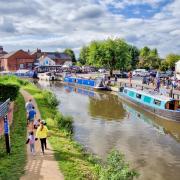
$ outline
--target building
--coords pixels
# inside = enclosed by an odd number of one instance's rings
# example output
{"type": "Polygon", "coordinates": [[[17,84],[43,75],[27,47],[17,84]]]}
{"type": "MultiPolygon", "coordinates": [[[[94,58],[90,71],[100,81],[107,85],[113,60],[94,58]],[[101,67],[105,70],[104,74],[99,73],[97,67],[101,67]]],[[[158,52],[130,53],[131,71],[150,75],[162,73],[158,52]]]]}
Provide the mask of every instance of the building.
{"type": "Polygon", "coordinates": [[[0,57],[1,65],[1,70],[8,71],[15,71],[21,69],[32,69],[34,61],[34,57],[27,52],[26,52],[22,50],[17,50],[19,51],[12,52],[4,55],[0,57]]]}
{"type": "Polygon", "coordinates": [[[51,59],[46,55],[42,55],[39,59],[37,59],[36,63],[37,62],[39,66],[52,66],[56,65],[55,61],[51,59]]]}
{"type": "Polygon", "coordinates": [[[180,80],[180,59],[177,63],[176,61],[175,68],[175,75],[178,80],[180,80]]]}
{"type": "Polygon", "coordinates": [[[68,62],[72,64],[72,60],[70,56],[65,53],[57,52],[43,52],[42,54],[45,56],[49,57],[49,58],[55,62],[55,65],[63,65],[67,63],[68,62]]]}
{"type": "Polygon", "coordinates": [[[0,46],[0,57],[6,54],[7,54],[7,52],[3,50],[3,46],[0,46]]]}

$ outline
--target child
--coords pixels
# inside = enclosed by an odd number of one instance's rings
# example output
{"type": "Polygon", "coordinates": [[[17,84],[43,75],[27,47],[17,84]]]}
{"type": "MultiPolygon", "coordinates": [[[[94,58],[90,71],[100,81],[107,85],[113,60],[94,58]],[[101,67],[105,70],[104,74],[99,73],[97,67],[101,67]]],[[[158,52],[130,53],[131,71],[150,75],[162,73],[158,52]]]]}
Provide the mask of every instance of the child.
{"type": "Polygon", "coordinates": [[[29,134],[28,140],[26,142],[27,145],[29,142],[30,146],[30,150],[33,155],[35,155],[35,142],[37,139],[36,137],[35,139],[34,133],[32,130],[29,134]]]}
{"type": "Polygon", "coordinates": [[[40,121],[42,120],[39,119],[37,120],[35,120],[34,123],[34,129],[37,129],[40,125],[40,121]]]}

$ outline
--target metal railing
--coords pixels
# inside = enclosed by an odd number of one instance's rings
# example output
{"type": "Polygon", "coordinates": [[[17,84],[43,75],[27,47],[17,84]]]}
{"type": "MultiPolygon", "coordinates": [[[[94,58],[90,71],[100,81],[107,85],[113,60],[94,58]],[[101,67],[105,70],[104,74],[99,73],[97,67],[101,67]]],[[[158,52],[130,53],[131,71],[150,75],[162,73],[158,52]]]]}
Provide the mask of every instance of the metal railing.
{"type": "Polygon", "coordinates": [[[0,105],[0,118],[2,118],[6,116],[8,112],[8,108],[10,103],[10,99],[7,99],[6,101],[1,104],[0,105]]]}

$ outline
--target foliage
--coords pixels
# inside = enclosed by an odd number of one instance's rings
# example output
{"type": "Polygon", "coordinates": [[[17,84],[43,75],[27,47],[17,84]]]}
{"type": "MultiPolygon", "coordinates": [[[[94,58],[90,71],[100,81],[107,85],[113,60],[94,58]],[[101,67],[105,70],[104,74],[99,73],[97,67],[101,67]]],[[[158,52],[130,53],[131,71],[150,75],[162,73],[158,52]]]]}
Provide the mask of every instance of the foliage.
{"type": "Polygon", "coordinates": [[[166,56],[165,60],[167,63],[169,68],[174,69],[175,65],[175,64],[179,59],[180,61],[180,55],[174,54],[170,54],[166,56]]]}
{"type": "Polygon", "coordinates": [[[167,62],[168,61],[163,60],[165,61],[161,61],[160,69],[161,71],[165,71],[168,70],[169,66],[167,62]]]}
{"type": "Polygon", "coordinates": [[[6,179],[13,180],[18,180],[20,177],[24,172],[25,163],[26,159],[26,146],[25,144],[27,132],[26,129],[26,114],[24,106],[25,106],[24,98],[20,95],[19,95],[15,101],[15,105],[13,117],[13,123],[11,126],[10,130],[11,146],[11,154],[9,155],[6,154],[5,149],[4,138],[0,138],[0,179],[3,180],[8,180],[6,179]]]}
{"type": "Polygon", "coordinates": [[[57,112],[55,117],[55,121],[56,121],[59,128],[60,129],[64,129],[68,131],[68,133],[72,134],[73,132],[73,122],[72,117],[68,116],[63,116],[61,113],[57,112]]]}
{"type": "Polygon", "coordinates": [[[81,50],[80,49],[79,61],[81,65],[84,65],[88,63],[88,47],[87,46],[83,46],[81,50]]]}
{"type": "Polygon", "coordinates": [[[12,84],[8,83],[8,84],[3,83],[1,84],[0,85],[0,101],[4,101],[8,99],[9,97],[11,100],[11,101],[15,100],[18,95],[19,91],[19,86],[16,84],[12,84]]]}
{"type": "Polygon", "coordinates": [[[135,170],[131,170],[129,169],[129,165],[125,162],[124,157],[125,156],[115,150],[108,155],[106,166],[105,164],[104,168],[100,169],[100,180],[131,180],[138,175],[136,171],[135,170]]]}
{"type": "Polygon", "coordinates": [[[72,62],[76,62],[76,59],[74,51],[71,49],[68,48],[64,50],[64,53],[68,54],[71,58],[72,60],[72,62]]]}
{"type": "Polygon", "coordinates": [[[90,65],[92,65],[98,67],[105,67],[109,69],[110,69],[110,73],[112,76],[112,71],[116,69],[118,69],[125,70],[129,68],[131,56],[128,50],[128,44],[123,40],[118,38],[114,39],[110,39],[109,37],[109,39],[101,41],[92,41],[88,47],[87,63],[90,65]]]}
{"type": "Polygon", "coordinates": [[[131,60],[131,68],[134,69],[135,69],[139,61],[139,57],[140,53],[139,49],[135,46],[129,45],[128,48],[129,54],[130,52],[131,60]]]}
{"type": "Polygon", "coordinates": [[[145,47],[140,50],[139,65],[140,68],[153,69],[158,69],[161,63],[161,59],[159,57],[157,49],[152,49],[152,50],[148,47],[145,46],[145,47]]]}
{"type": "Polygon", "coordinates": [[[43,97],[44,95],[46,102],[47,100],[47,104],[51,107],[56,107],[59,103],[59,102],[56,97],[52,92],[45,90],[43,92],[43,97]]]}

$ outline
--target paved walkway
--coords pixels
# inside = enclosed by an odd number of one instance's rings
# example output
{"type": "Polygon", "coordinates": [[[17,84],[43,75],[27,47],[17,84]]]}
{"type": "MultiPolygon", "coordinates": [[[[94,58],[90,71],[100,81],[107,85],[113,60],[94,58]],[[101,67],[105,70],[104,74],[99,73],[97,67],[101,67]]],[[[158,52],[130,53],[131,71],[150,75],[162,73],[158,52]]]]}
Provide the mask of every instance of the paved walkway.
{"type": "MultiPolygon", "coordinates": [[[[39,140],[37,140],[35,146],[36,154],[33,156],[30,151],[29,148],[29,143],[27,146],[27,164],[25,168],[25,172],[24,176],[19,180],[64,180],[64,178],[58,167],[58,162],[55,160],[54,155],[52,148],[48,142],[47,143],[48,150],[45,150],[45,154],[44,156],[41,152],[40,144],[39,140]]],[[[37,114],[37,118],[39,118],[41,117],[36,103],[33,97],[27,92],[23,90],[21,90],[21,94],[23,95],[26,102],[30,99],[32,99],[32,101],[35,107],[37,114]]]]}

